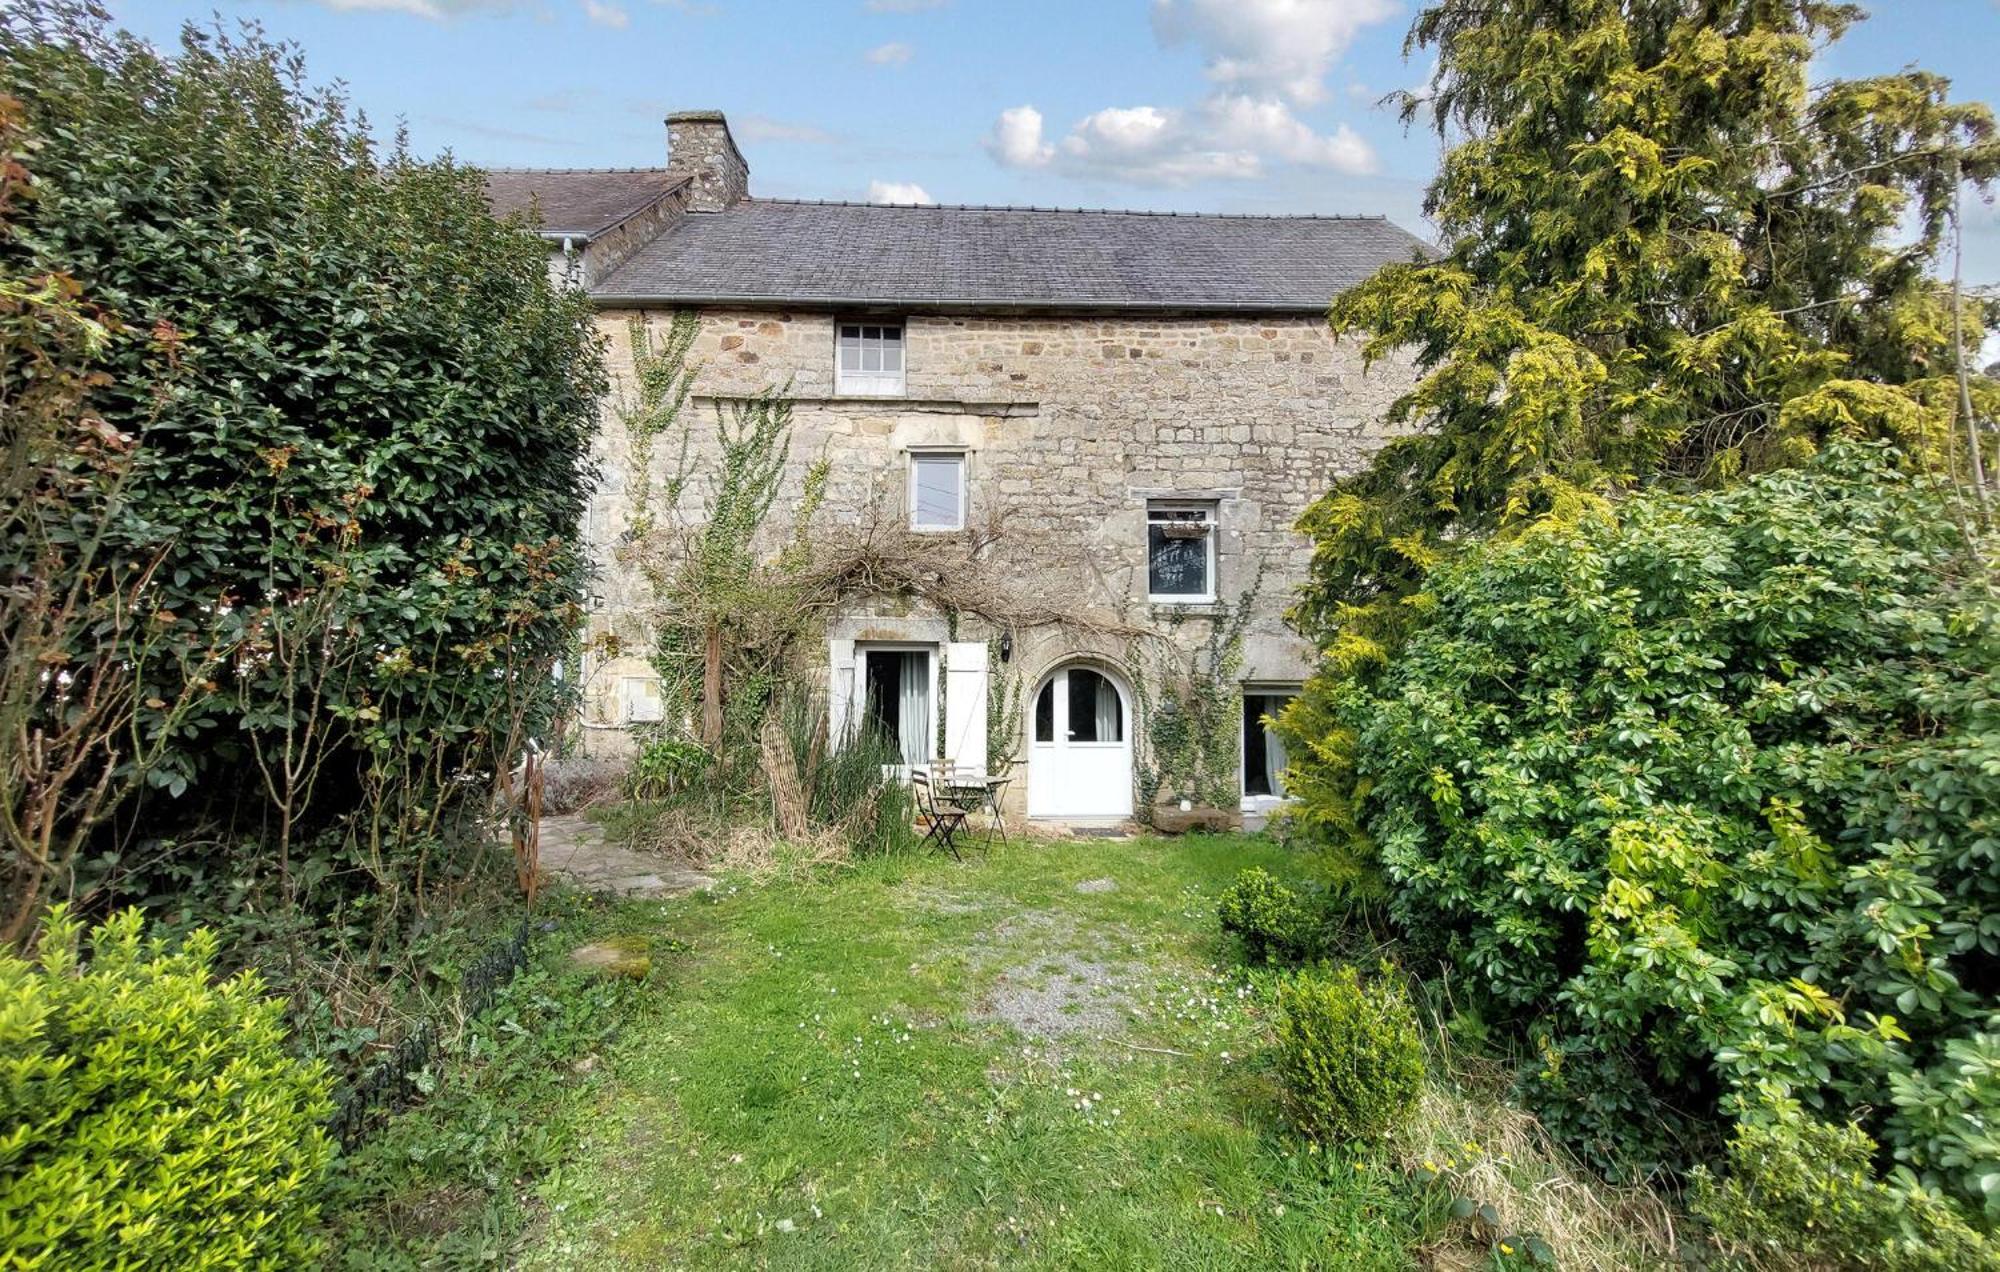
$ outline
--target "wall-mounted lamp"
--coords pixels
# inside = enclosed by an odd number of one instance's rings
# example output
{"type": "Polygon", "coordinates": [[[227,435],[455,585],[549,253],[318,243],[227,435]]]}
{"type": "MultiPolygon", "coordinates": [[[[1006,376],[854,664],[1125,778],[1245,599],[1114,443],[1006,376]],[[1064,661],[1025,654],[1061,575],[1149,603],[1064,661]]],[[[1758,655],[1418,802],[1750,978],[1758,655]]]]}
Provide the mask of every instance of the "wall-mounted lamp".
{"type": "Polygon", "coordinates": [[[1001,634],[999,645],[1000,660],[1004,663],[1011,661],[1014,646],[1012,632],[1008,631],[1001,634]]]}

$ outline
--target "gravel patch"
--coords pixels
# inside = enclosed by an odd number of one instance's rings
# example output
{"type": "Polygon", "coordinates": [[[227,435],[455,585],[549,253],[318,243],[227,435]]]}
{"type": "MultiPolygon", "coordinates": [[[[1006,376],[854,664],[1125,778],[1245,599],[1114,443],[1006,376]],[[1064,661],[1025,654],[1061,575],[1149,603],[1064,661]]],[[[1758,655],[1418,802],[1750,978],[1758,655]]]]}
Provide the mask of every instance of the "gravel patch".
{"type": "Polygon", "coordinates": [[[1130,965],[1098,958],[1078,947],[1098,946],[1121,930],[1092,931],[1087,942],[1072,915],[1044,911],[1028,911],[1008,917],[967,946],[976,969],[993,973],[991,985],[974,1006],[973,1019],[1007,1025],[1027,1039],[1048,1044],[1079,1037],[1108,1037],[1123,1033],[1136,1004],[1129,991],[1130,965]]]}
{"type": "Polygon", "coordinates": [[[1073,890],[1081,894],[1097,894],[1114,892],[1118,890],[1118,883],[1113,879],[1108,877],[1079,882],[1073,890]]]}

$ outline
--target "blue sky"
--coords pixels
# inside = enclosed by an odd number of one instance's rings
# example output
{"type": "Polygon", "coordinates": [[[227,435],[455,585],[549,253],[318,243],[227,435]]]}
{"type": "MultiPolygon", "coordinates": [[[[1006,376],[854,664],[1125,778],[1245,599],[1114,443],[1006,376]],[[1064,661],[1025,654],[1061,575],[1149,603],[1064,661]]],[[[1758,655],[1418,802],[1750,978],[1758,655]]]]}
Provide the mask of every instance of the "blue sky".
{"type": "MultiPolygon", "coordinates": [[[[723,108],[752,167],[752,192],[772,197],[871,198],[1188,210],[1383,213],[1421,233],[1420,193],[1436,162],[1432,136],[1404,130],[1379,95],[1421,83],[1430,67],[1404,61],[1400,45],[1416,0],[574,0],[109,0],[121,25],[163,42],[186,20],[251,18],[304,48],[315,80],[340,80],[379,126],[405,121],[416,148],[491,166],[652,166],[665,162],[664,113],[678,108],[723,108]]],[[[1957,96],[2000,102],[2000,0],[1871,0],[1877,15],[1823,57],[1828,74],[1865,75],[1916,63],[1951,76],[1957,96]]],[[[1967,279],[2000,284],[2000,212],[1968,201],[1967,279]]]]}

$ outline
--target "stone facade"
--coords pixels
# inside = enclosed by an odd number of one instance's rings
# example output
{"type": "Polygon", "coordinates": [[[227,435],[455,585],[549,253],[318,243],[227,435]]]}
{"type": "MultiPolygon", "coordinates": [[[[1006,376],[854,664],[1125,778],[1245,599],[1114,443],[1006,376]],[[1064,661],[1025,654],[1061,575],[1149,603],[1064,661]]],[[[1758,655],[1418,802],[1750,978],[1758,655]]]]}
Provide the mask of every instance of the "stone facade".
{"type": "MultiPolygon", "coordinates": [[[[1312,651],[1283,622],[1282,613],[1308,566],[1309,544],[1293,527],[1302,510],[1338,476],[1358,470],[1383,440],[1383,408],[1410,380],[1407,364],[1379,364],[1364,373],[1356,343],[1335,341],[1321,317],[980,317],[904,314],[906,381],[900,397],[843,397],[836,392],[834,313],[706,310],[693,356],[701,368],[686,419],[697,444],[715,436],[715,411],[772,386],[789,384],[795,408],[790,470],[779,513],[797,496],[807,464],[824,455],[832,470],[820,519],[826,525],[908,524],[910,452],[946,448],[966,455],[967,527],[996,536],[988,550],[1021,585],[1074,597],[1080,614],[1105,627],[1147,631],[1181,646],[1206,640],[1216,605],[1156,605],[1147,598],[1147,512],[1149,500],[1210,502],[1217,519],[1215,595],[1234,603],[1255,588],[1241,676],[1246,685],[1293,686],[1306,676],[1312,651]]],[[[651,475],[635,474],[616,410],[607,410],[597,458],[604,475],[588,528],[602,570],[595,624],[630,650],[646,649],[644,583],[619,555],[637,481],[661,482],[676,446],[660,444],[651,475]]],[[[1128,635],[1050,627],[1011,633],[1012,658],[990,673],[1017,676],[1030,695],[1052,669],[1081,658],[1110,672],[1128,691],[1140,643],[1128,635]]],[[[839,713],[851,695],[855,641],[944,644],[943,618],[888,601],[859,604],[829,632],[828,682],[839,713]]],[[[635,683],[651,674],[642,659],[627,656],[590,667],[593,720],[615,724],[635,683]]],[[[671,313],[609,310],[601,314],[617,399],[631,391],[630,323],[637,319],[662,337],[671,313]]],[[[977,642],[989,635],[974,622],[957,639],[977,642]]],[[[690,490],[686,512],[698,511],[702,492],[690,490]]],[[[1009,797],[1019,811],[1026,789],[1021,782],[1009,797]]]]}
{"type": "Polygon", "coordinates": [[[672,189],[650,206],[592,239],[577,259],[575,270],[569,281],[587,291],[596,286],[603,277],[666,229],[687,211],[693,188],[693,182],[672,189]]]}

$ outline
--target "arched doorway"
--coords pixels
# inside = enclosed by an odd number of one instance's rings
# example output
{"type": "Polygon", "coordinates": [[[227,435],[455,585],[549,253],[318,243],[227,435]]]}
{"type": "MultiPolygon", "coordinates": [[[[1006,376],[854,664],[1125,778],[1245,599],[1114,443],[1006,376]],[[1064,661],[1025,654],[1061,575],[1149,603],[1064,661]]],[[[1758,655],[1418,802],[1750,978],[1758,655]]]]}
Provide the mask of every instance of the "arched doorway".
{"type": "Polygon", "coordinates": [[[1131,816],[1133,795],[1133,723],[1129,696],[1122,685],[1106,672],[1080,662],[1056,668],[1037,688],[1029,720],[1028,812],[1030,816],[1082,820],[1121,819],[1131,816]]]}

